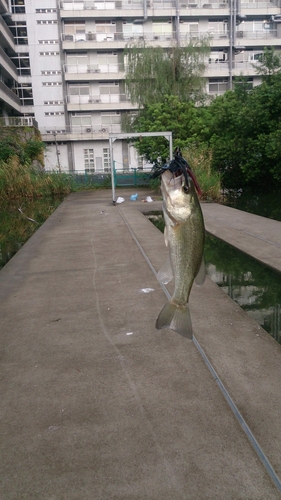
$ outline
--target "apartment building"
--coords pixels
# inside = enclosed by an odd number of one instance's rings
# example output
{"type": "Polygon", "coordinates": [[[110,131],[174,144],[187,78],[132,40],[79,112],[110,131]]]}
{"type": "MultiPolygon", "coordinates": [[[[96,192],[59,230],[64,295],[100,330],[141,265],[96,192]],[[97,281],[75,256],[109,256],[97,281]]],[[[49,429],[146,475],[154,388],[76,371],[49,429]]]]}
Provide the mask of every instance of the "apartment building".
{"type": "MultiPolygon", "coordinates": [[[[242,74],[246,76],[251,86],[260,82],[252,63],[256,61],[266,45],[281,49],[281,1],[237,0],[11,0],[11,5],[5,0],[0,0],[1,21],[0,26],[0,71],[0,107],[3,117],[21,117],[25,120],[36,120],[43,139],[48,145],[46,152],[45,168],[81,172],[107,172],[110,168],[109,134],[121,132],[122,116],[126,113],[134,113],[138,109],[127,99],[124,82],[125,71],[124,60],[124,47],[134,40],[144,39],[149,45],[167,48],[175,41],[183,44],[193,38],[209,35],[211,42],[211,52],[206,61],[206,90],[211,95],[221,94],[232,87],[233,77],[242,74]]],[[[114,144],[114,158],[117,169],[143,167],[142,159],[137,157],[135,149],[126,141],[116,140],[114,144]]]]}

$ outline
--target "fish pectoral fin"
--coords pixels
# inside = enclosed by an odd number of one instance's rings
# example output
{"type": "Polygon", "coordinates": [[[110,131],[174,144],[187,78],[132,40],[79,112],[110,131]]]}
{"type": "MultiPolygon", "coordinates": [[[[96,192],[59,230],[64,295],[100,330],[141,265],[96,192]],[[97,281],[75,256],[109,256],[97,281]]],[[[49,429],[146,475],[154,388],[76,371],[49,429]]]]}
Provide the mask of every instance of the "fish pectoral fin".
{"type": "Polygon", "coordinates": [[[202,257],[202,259],[200,267],[198,272],[195,278],[195,281],[196,285],[203,285],[205,281],[206,272],[205,268],[205,264],[204,257],[202,257]]]}
{"type": "Polygon", "coordinates": [[[191,339],[193,338],[191,319],[189,309],[189,305],[187,304],[184,306],[178,306],[170,302],[167,302],[161,311],[156,322],[156,328],[159,329],[165,328],[169,328],[175,331],[184,337],[191,339]]]}
{"type": "Polygon", "coordinates": [[[168,258],[164,263],[157,274],[157,277],[158,281],[164,284],[166,284],[173,280],[173,272],[170,259],[168,256],[168,258]]]}
{"type": "Polygon", "coordinates": [[[165,246],[168,247],[168,238],[166,226],[165,225],[164,232],[164,238],[165,246]]]}

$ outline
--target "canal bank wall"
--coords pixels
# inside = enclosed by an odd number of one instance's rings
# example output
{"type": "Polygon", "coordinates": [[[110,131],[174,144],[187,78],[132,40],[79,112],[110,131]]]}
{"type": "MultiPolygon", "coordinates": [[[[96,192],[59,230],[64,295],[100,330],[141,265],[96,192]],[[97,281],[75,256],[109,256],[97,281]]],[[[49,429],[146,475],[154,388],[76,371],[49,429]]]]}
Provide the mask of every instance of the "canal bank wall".
{"type": "MultiPolygon", "coordinates": [[[[225,398],[227,392],[252,432],[275,473],[281,477],[280,385],[281,367],[281,347],[208,278],[202,287],[193,287],[190,306],[195,338],[200,347],[169,330],[155,331],[155,319],[167,299],[155,276],[167,254],[162,234],[143,216],[142,211],[161,209],[161,202],[146,203],[141,200],[154,193],[139,189],[139,202],[129,202],[128,190],[117,190],[126,202],[113,207],[110,190],[71,194],[0,272],[1,429],[0,500],[19,498],[47,500],[76,499],[94,500],[123,499],[231,499],[264,500],[281,498],[278,486],[256,452],[225,398]],[[202,356],[202,349],[216,373],[214,378],[202,356]],[[222,393],[219,382],[223,384],[226,393],[222,393]]],[[[220,205],[203,205],[207,230],[222,214],[220,205]]]]}

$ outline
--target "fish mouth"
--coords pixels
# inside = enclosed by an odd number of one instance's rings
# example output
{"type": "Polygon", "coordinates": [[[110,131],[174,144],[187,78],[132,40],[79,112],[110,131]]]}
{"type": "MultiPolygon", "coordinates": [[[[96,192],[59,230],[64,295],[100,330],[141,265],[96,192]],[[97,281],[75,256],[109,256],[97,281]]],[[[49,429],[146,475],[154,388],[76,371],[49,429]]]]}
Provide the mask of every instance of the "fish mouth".
{"type": "Polygon", "coordinates": [[[168,170],[162,174],[162,188],[161,188],[165,193],[166,196],[169,196],[169,193],[174,192],[178,190],[182,190],[186,193],[188,193],[190,188],[189,180],[188,175],[186,179],[185,176],[183,172],[179,173],[178,171],[176,175],[168,170]]]}

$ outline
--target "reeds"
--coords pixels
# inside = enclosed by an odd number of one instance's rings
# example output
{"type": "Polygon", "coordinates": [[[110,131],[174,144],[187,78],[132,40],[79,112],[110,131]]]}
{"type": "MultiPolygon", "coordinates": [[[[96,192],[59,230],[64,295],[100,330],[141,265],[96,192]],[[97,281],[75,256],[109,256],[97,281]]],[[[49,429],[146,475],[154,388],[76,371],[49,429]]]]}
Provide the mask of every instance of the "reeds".
{"type": "Polygon", "coordinates": [[[12,156],[5,162],[0,162],[0,201],[4,202],[18,199],[27,198],[33,199],[58,195],[68,195],[75,187],[74,182],[71,176],[61,173],[49,173],[35,170],[34,168],[27,164],[22,164],[17,156],[12,156]]]}
{"type": "Polygon", "coordinates": [[[221,185],[220,176],[218,172],[214,172],[211,167],[212,159],[212,151],[204,146],[196,147],[198,146],[190,146],[183,151],[183,156],[187,161],[195,175],[197,179],[202,192],[201,199],[207,201],[221,201],[221,185]]]}

